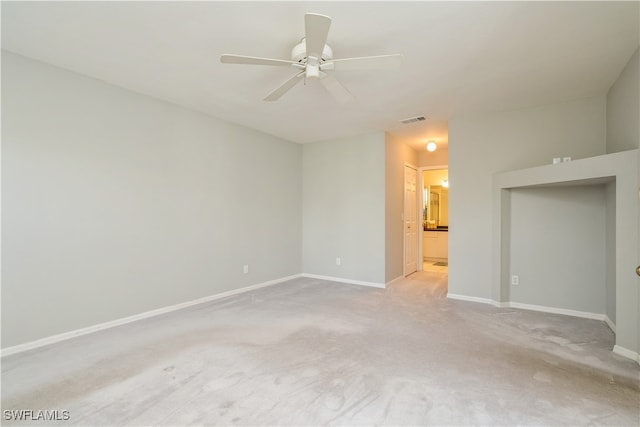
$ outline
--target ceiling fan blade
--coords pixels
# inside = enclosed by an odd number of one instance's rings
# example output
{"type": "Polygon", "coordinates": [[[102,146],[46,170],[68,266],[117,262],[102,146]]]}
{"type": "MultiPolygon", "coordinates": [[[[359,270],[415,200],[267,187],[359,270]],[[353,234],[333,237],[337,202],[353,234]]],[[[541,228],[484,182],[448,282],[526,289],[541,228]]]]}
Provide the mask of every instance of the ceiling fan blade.
{"type": "Polygon", "coordinates": [[[268,95],[264,99],[264,101],[276,101],[288,91],[296,85],[301,79],[301,78],[306,72],[302,71],[293,76],[282,84],[282,85],[273,91],[268,95]]]}
{"type": "Polygon", "coordinates": [[[324,86],[333,96],[337,101],[341,103],[345,103],[353,99],[353,95],[331,74],[327,74],[325,77],[320,80],[324,86]]]}
{"type": "Polygon", "coordinates": [[[306,52],[308,57],[311,56],[321,59],[322,54],[326,43],[329,30],[331,23],[331,18],[327,16],[318,14],[307,13],[305,16],[305,34],[306,52]]]}
{"type": "Polygon", "coordinates": [[[284,66],[290,66],[295,63],[293,61],[265,58],[245,56],[237,55],[225,54],[220,56],[220,61],[223,63],[246,64],[255,65],[284,66]]]}
{"type": "Polygon", "coordinates": [[[383,69],[399,67],[403,61],[403,55],[399,54],[394,54],[392,55],[386,55],[337,59],[329,61],[333,63],[336,70],[351,70],[374,69],[383,69]]]}

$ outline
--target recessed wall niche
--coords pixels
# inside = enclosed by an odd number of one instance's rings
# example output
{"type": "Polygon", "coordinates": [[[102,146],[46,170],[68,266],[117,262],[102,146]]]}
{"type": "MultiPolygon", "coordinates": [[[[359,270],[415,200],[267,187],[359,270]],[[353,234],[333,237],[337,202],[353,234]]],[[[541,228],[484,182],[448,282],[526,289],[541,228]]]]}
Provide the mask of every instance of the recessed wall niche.
{"type": "MultiPolygon", "coordinates": [[[[616,334],[615,352],[635,360],[640,349],[639,312],[640,299],[635,272],[638,256],[638,149],[620,152],[563,163],[494,174],[493,179],[493,271],[492,298],[498,305],[529,308],[606,320],[616,334]],[[525,273],[536,277],[537,286],[558,286],[566,295],[551,294],[548,299],[537,303],[518,303],[516,299],[527,298],[528,302],[538,298],[521,289],[512,293],[511,276],[516,273],[513,267],[525,268],[525,273]],[[568,302],[569,298],[580,299],[584,291],[570,275],[580,268],[592,268],[585,265],[592,261],[596,263],[596,283],[604,282],[604,286],[593,286],[589,292],[602,295],[603,303],[595,306],[588,302],[568,302]],[[571,231],[567,238],[580,239],[573,244],[551,249],[539,240],[550,234],[535,223],[536,216],[530,214],[529,209],[548,209],[539,215],[556,234],[571,231]],[[532,235],[525,227],[537,227],[542,236],[536,236],[535,251],[526,248],[520,239],[532,235]],[[574,251],[578,256],[564,252],[565,266],[553,257],[564,249],[574,251]],[[541,271],[529,271],[536,268],[555,271],[555,276],[550,279],[541,271]],[[582,309],[557,307],[558,303],[571,304],[582,309]],[[595,249],[584,249],[580,245],[595,244],[595,249]],[[596,227],[597,231],[585,230],[590,226],[596,227]],[[559,222],[549,226],[547,220],[559,222]],[[543,279],[553,283],[540,284],[543,279]],[[522,260],[529,255],[534,260],[522,260]],[[535,199],[541,204],[535,208],[535,199]],[[546,249],[550,254],[540,255],[546,249]],[[541,259],[536,260],[532,252],[541,259]],[[526,210],[525,219],[521,217],[526,210]],[[568,288],[565,283],[572,282],[568,288]],[[586,257],[582,262],[580,256],[586,257]]],[[[519,283],[526,283],[528,277],[523,277],[519,283]]]]}
{"type": "Polygon", "coordinates": [[[511,191],[510,269],[512,275],[518,275],[519,284],[510,286],[510,302],[607,315],[614,321],[616,313],[607,313],[608,298],[615,300],[615,282],[607,283],[607,219],[615,223],[615,218],[607,218],[606,184],[531,188],[516,188],[511,191]],[[614,292],[606,292],[609,286],[614,292]]]}

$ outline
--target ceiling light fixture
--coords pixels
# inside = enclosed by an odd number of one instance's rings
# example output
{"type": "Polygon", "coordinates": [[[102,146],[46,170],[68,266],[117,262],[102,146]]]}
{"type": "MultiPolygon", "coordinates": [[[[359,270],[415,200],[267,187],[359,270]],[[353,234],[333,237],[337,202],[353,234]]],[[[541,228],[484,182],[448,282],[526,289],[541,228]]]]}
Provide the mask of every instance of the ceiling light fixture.
{"type": "Polygon", "coordinates": [[[436,141],[429,141],[429,142],[426,147],[427,151],[432,152],[436,150],[437,146],[435,142],[436,141]]]}

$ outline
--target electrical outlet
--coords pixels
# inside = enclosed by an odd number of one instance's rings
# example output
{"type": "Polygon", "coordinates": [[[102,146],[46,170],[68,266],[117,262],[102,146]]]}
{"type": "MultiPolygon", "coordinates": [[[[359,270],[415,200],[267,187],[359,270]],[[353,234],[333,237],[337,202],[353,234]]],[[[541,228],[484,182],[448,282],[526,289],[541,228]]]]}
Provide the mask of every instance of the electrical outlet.
{"type": "Polygon", "coordinates": [[[519,276],[517,275],[512,275],[511,278],[511,285],[519,285],[519,276]]]}
{"type": "Polygon", "coordinates": [[[249,265],[244,265],[243,268],[243,272],[244,274],[248,274],[249,272],[249,265]]]}
{"type": "Polygon", "coordinates": [[[339,266],[341,265],[341,259],[342,258],[338,257],[336,259],[336,265],[339,266]]]}

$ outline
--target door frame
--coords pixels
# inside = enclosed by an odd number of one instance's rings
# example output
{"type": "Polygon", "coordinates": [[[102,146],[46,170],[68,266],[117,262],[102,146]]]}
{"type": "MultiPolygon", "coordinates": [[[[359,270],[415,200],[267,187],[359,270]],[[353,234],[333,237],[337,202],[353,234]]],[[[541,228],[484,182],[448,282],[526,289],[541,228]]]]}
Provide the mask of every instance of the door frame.
{"type": "MultiPolygon", "coordinates": [[[[423,198],[424,182],[423,171],[434,170],[449,169],[448,163],[447,165],[422,166],[418,168],[418,173],[420,177],[420,187],[421,191],[418,192],[417,201],[418,213],[418,217],[422,218],[422,209],[424,202],[423,198]]],[[[418,240],[418,252],[417,250],[418,258],[418,267],[417,271],[423,271],[423,237],[422,232],[418,240]]],[[[422,224],[422,221],[419,222],[422,224]]]]}
{"type": "MultiPolygon", "coordinates": [[[[419,193],[417,190],[418,186],[418,182],[419,168],[411,163],[405,162],[403,164],[403,176],[402,209],[402,228],[403,244],[402,248],[403,256],[403,277],[406,277],[407,274],[406,269],[406,245],[407,247],[405,225],[406,188],[405,169],[408,167],[416,171],[416,218],[419,218],[418,211],[418,201],[419,193]]],[[[416,271],[420,271],[421,264],[418,258],[416,258],[416,271]]],[[[419,242],[420,238],[416,237],[417,243],[416,252],[416,256],[418,256],[419,242]]]]}

